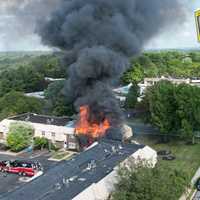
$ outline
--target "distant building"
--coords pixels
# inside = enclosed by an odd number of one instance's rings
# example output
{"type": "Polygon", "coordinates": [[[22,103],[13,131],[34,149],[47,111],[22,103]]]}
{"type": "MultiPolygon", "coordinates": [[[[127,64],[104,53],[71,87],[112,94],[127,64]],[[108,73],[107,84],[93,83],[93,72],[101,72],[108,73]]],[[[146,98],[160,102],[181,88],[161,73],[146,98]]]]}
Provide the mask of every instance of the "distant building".
{"type": "Polygon", "coordinates": [[[125,100],[126,102],[126,97],[128,93],[130,88],[132,87],[132,83],[129,84],[129,85],[113,89],[113,93],[114,92],[116,97],[119,101],[122,107],[123,105],[124,107],[125,100]]]}
{"type": "Polygon", "coordinates": [[[45,98],[44,91],[39,91],[37,92],[29,93],[25,93],[25,96],[38,98],[39,99],[44,99],[45,98]]]}
{"type": "Polygon", "coordinates": [[[140,89],[140,95],[142,96],[145,92],[146,88],[153,86],[154,84],[160,81],[165,80],[170,82],[174,84],[184,84],[182,83],[193,85],[191,86],[196,86],[200,87],[200,79],[196,79],[184,78],[179,78],[165,77],[163,76],[159,78],[144,78],[143,82],[139,83],[138,85],[140,89]]]}
{"type": "Polygon", "coordinates": [[[127,95],[129,91],[129,89],[132,87],[132,83],[131,83],[126,86],[121,87],[113,89],[114,92],[119,95],[127,95]]]}
{"type": "Polygon", "coordinates": [[[149,167],[154,167],[157,162],[157,152],[150,148],[150,147],[138,144],[124,144],[116,141],[108,140],[101,140],[92,147],[67,161],[62,161],[39,177],[32,181],[17,188],[13,192],[8,192],[0,200],[11,200],[15,199],[26,200],[28,199],[35,200],[103,200],[108,199],[110,193],[114,190],[114,186],[118,179],[118,174],[117,172],[120,165],[129,168],[140,160],[146,161],[149,165],[149,167]],[[137,162],[130,162],[134,160],[137,162]]]}
{"type": "Polygon", "coordinates": [[[45,77],[45,81],[49,82],[62,81],[66,80],[67,79],[61,78],[57,78],[45,77]]]}
{"type": "Polygon", "coordinates": [[[71,118],[67,117],[59,117],[49,116],[39,115],[31,113],[27,113],[25,114],[24,114],[8,118],[0,122],[0,139],[1,141],[5,141],[8,133],[10,124],[16,122],[21,122],[26,123],[32,126],[34,130],[34,137],[44,137],[50,140],[59,146],[63,146],[65,141],[67,148],[72,149],[76,149],[77,147],[77,142],[74,133],[74,122],[71,118]]]}
{"type": "Polygon", "coordinates": [[[192,58],[188,55],[184,56],[182,59],[182,63],[187,63],[191,64],[192,62],[192,58]]]}

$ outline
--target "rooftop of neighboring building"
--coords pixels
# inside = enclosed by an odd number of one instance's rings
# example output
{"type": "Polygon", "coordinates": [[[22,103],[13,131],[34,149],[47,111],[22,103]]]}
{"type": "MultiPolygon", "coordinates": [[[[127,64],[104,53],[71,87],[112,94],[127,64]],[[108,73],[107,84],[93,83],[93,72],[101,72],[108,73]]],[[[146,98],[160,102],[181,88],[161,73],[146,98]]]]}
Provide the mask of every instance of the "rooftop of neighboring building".
{"type": "Polygon", "coordinates": [[[97,183],[110,173],[121,162],[131,155],[136,152],[140,149],[144,147],[143,145],[129,144],[123,144],[119,142],[110,140],[101,140],[98,144],[86,151],[72,158],[68,161],[64,161],[60,163],[55,167],[51,169],[45,173],[40,177],[29,183],[20,188],[16,189],[14,192],[8,193],[1,200],[10,200],[15,199],[26,200],[31,198],[33,200],[52,200],[56,199],[63,200],[68,200],[72,199],[76,196],[94,183],[97,183]],[[88,168],[89,165],[92,168],[88,168]]]}
{"type": "Polygon", "coordinates": [[[72,120],[70,117],[59,117],[43,115],[40,115],[32,113],[27,113],[23,114],[8,118],[11,120],[22,121],[34,123],[37,123],[49,125],[64,126],[72,120]]]}
{"type": "Polygon", "coordinates": [[[44,91],[37,91],[39,92],[25,93],[25,96],[39,98],[40,99],[44,99],[45,98],[44,93],[44,91]]]}

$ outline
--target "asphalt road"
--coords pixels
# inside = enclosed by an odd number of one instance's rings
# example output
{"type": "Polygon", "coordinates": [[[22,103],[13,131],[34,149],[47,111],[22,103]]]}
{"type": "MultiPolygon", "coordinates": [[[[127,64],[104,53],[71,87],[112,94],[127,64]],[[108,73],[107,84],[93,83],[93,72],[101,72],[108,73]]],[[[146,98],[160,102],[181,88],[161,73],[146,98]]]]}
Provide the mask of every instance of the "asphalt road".
{"type": "MultiPolygon", "coordinates": [[[[13,156],[0,154],[0,161],[5,160],[32,160],[39,161],[42,165],[44,169],[44,173],[52,167],[56,165],[57,163],[58,162],[48,161],[48,159],[50,156],[51,155],[47,152],[38,153],[40,152],[32,154],[28,153],[18,156],[13,156]]],[[[0,172],[0,200],[4,195],[4,194],[12,191],[20,187],[24,184],[26,184],[20,181],[19,180],[19,176],[15,174],[11,174],[3,173],[0,172]]]]}
{"type": "Polygon", "coordinates": [[[200,200],[200,191],[198,191],[195,195],[193,199],[194,200],[200,200]]]}
{"type": "Polygon", "coordinates": [[[140,135],[148,135],[155,134],[159,134],[159,133],[158,129],[157,129],[153,127],[149,124],[145,124],[141,122],[127,121],[127,124],[132,128],[133,132],[133,134],[140,135]]]}

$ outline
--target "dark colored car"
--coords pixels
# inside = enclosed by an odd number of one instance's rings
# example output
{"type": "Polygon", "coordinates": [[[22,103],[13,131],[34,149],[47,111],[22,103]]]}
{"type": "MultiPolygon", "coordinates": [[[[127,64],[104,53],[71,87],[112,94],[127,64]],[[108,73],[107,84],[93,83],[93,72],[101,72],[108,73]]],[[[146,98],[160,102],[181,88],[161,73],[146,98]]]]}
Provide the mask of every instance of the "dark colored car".
{"type": "Polygon", "coordinates": [[[200,190],[200,178],[199,178],[196,183],[196,187],[199,192],[200,190]]]}
{"type": "Polygon", "coordinates": [[[171,154],[171,151],[169,150],[161,150],[157,152],[157,155],[162,156],[166,156],[171,154]]]}
{"type": "Polygon", "coordinates": [[[172,155],[166,155],[168,156],[163,156],[162,159],[164,160],[171,161],[176,159],[176,157],[172,155]]]}
{"type": "Polygon", "coordinates": [[[40,163],[39,162],[29,161],[22,161],[16,160],[14,161],[0,161],[0,171],[2,172],[13,173],[18,174],[24,176],[30,176],[30,177],[34,176],[37,172],[42,170],[42,167],[40,163]]]}

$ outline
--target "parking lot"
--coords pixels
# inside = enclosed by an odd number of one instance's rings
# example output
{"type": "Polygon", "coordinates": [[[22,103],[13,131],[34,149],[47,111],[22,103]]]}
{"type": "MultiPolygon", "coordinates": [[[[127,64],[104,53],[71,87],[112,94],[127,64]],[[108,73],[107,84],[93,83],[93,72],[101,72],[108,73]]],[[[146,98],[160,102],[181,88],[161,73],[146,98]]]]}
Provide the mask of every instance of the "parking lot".
{"type": "MultiPolygon", "coordinates": [[[[0,161],[5,160],[28,160],[39,161],[42,165],[44,169],[44,173],[52,167],[56,165],[57,163],[58,162],[48,161],[48,158],[52,155],[47,151],[43,151],[45,152],[26,153],[22,154],[24,155],[17,156],[5,155],[0,153],[0,161]]],[[[0,199],[7,193],[12,191],[20,187],[25,183],[19,180],[20,176],[15,174],[11,174],[3,173],[0,172],[0,199]]]]}

